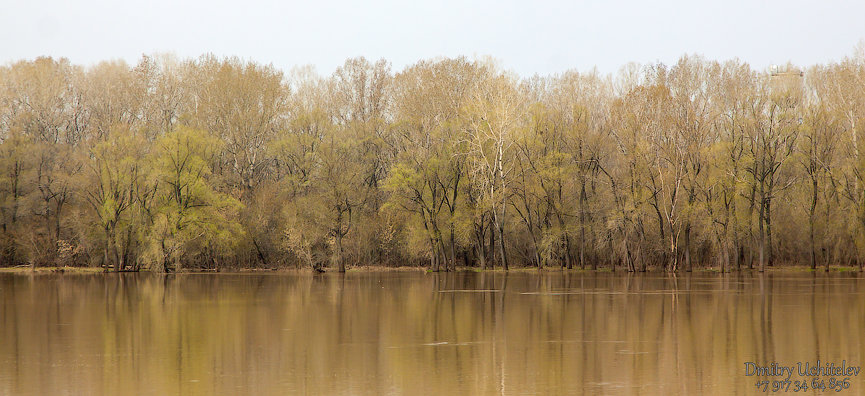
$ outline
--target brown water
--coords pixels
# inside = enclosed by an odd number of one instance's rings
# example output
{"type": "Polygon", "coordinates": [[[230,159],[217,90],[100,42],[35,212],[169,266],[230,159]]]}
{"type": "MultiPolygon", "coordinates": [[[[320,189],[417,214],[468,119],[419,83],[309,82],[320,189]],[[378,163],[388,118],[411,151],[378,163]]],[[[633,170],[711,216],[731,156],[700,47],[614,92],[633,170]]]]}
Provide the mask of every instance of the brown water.
{"type": "MultiPolygon", "coordinates": [[[[745,375],[744,362],[795,364],[799,362],[832,362],[865,367],[865,279],[853,274],[697,274],[685,275],[602,273],[387,273],[230,275],[222,274],[163,276],[144,274],[104,275],[0,275],[0,395],[37,394],[53,395],[290,394],[444,394],[755,394],[757,377],[745,375]]],[[[865,394],[865,373],[858,374],[841,394],[865,394]]]]}

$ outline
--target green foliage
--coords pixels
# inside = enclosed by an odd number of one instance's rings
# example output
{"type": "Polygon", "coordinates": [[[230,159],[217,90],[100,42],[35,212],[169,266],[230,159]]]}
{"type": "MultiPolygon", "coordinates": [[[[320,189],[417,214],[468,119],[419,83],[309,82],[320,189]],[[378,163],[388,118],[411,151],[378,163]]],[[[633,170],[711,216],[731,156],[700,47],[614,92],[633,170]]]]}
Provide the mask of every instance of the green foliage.
{"type": "Polygon", "coordinates": [[[243,231],[237,222],[236,213],[242,206],[236,199],[216,189],[210,165],[216,152],[220,147],[220,141],[199,130],[184,126],[180,126],[155,142],[154,151],[151,156],[152,167],[150,176],[154,183],[154,201],[150,210],[152,226],[147,239],[150,263],[153,268],[162,269],[170,262],[179,270],[188,246],[194,244],[203,245],[220,252],[231,252],[243,231]]]}
{"type": "Polygon", "coordinates": [[[99,265],[118,270],[289,266],[343,270],[357,264],[428,265],[434,270],[451,270],[461,266],[564,266],[680,270],[712,265],[727,270],[794,262],[863,264],[865,225],[865,97],[861,88],[865,70],[861,58],[816,66],[801,73],[792,66],[765,74],[739,61],[717,62],[686,55],[673,65],[628,66],[616,77],[570,71],[559,75],[521,79],[488,62],[462,58],[425,60],[394,73],[386,60],[349,59],[330,76],[318,76],[308,68],[287,73],[254,62],[208,56],[186,60],[147,55],[134,66],[118,60],[82,69],[63,59],[42,58],[0,66],[0,257],[4,263],[99,265]]]}

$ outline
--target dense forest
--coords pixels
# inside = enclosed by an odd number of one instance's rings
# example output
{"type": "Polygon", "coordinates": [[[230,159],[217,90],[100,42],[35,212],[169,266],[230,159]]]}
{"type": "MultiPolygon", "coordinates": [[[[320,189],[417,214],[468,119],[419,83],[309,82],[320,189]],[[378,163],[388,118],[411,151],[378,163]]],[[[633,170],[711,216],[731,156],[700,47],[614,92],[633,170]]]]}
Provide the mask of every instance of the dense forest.
{"type": "Polygon", "coordinates": [[[0,66],[0,266],[98,266],[114,270],[178,271],[191,269],[300,268],[344,270],[348,266],[422,266],[446,271],[465,266],[481,268],[531,267],[685,271],[710,267],[725,271],[797,264],[829,270],[829,266],[861,268],[865,260],[865,151],[858,135],[865,134],[865,57],[860,52],[840,62],[801,68],[790,65],[759,71],[738,60],[716,62],[697,56],[683,56],[676,64],[628,65],[612,76],[572,71],[546,77],[519,78],[492,61],[461,58],[424,60],[397,72],[384,60],[349,59],[330,76],[319,76],[309,67],[286,72],[251,61],[210,56],[183,60],[166,55],[144,56],[134,67],[118,60],[83,68],[64,59],[41,58],[0,66]]]}

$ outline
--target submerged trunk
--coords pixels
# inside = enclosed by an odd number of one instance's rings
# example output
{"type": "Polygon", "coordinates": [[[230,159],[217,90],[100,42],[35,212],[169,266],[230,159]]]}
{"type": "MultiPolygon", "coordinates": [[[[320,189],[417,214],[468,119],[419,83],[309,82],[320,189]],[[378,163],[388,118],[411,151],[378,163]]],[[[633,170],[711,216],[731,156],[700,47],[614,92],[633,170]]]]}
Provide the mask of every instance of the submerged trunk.
{"type": "Polygon", "coordinates": [[[825,272],[827,272],[827,274],[830,270],[830,265],[832,257],[832,252],[827,249],[826,251],[825,260],[825,272]]]}
{"type": "Polygon", "coordinates": [[[816,250],[815,231],[816,213],[818,184],[816,178],[812,178],[812,191],[811,204],[809,212],[809,228],[810,250],[810,258],[811,270],[816,269],[817,264],[816,261],[816,250]]]}
{"type": "Polygon", "coordinates": [[[433,272],[439,272],[438,260],[437,247],[434,240],[431,236],[429,239],[430,245],[430,257],[431,263],[430,261],[431,268],[433,272]]]}
{"type": "Polygon", "coordinates": [[[344,259],[343,255],[342,236],[337,233],[336,240],[337,247],[336,252],[336,256],[338,267],[338,272],[342,273],[346,272],[344,259]]]}
{"type": "Polygon", "coordinates": [[[685,228],[684,253],[684,263],[686,272],[691,272],[692,268],[690,253],[690,235],[691,227],[689,223],[685,228]]]}
{"type": "Polygon", "coordinates": [[[486,255],[485,253],[483,235],[477,233],[476,230],[476,235],[477,243],[475,247],[476,256],[479,258],[480,264],[481,269],[486,269],[487,265],[486,260],[486,255]]]}
{"type": "Polygon", "coordinates": [[[450,271],[450,269],[447,251],[443,239],[440,237],[438,240],[438,247],[437,251],[440,256],[439,261],[443,264],[445,273],[450,271]]]}
{"type": "MultiPolygon", "coordinates": [[[[609,247],[609,253],[610,261],[609,261],[611,269],[614,270],[615,268],[615,260],[616,262],[614,251],[613,239],[611,230],[608,230],[607,235],[607,240],[609,247]]],[[[597,270],[597,261],[592,261],[592,270],[597,270]]]]}
{"type": "Polygon", "coordinates": [[[474,230],[475,237],[476,239],[476,243],[474,248],[477,256],[480,262],[480,267],[485,270],[487,266],[486,259],[486,254],[484,240],[483,223],[479,226],[475,223],[474,230]]]}
{"type": "MultiPolygon", "coordinates": [[[[624,252],[623,258],[626,268],[628,272],[635,272],[635,268],[634,268],[631,256],[630,248],[628,243],[628,239],[629,235],[625,234],[622,240],[622,245],[624,252]]],[[[613,265],[611,270],[615,271],[615,265],[613,265]]]]}
{"type": "Polygon", "coordinates": [[[533,259],[538,269],[542,268],[541,258],[537,241],[534,233],[530,228],[529,232],[532,242],[532,247],[533,259]]]}
{"type": "Polygon", "coordinates": [[[502,266],[505,271],[509,270],[507,253],[504,245],[503,226],[503,220],[499,214],[494,211],[493,215],[494,229],[498,234],[498,241],[499,251],[502,262],[502,266]]]}
{"type": "Polygon", "coordinates": [[[506,249],[504,245],[503,228],[500,223],[498,228],[499,236],[498,241],[500,253],[502,260],[502,265],[504,270],[507,271],[509,270],[507,254],[506,249]]]}
{"type": "Polygon", "coordinates": [[[741,268],[741,258],[743,253],[742,252],[741,248],[736,240],[734,240],[733,243],[733,247],[732,251],[734,252],[733,258],[734,256],[734,264],[733,266],[738,272],[741,268]]]}
{"type": "Polygon", "coordinates": [[[759,272],[764,272],[766,264],[764,258],[766,243],[766,235],[764,229],[764,223],[766,206],[765,203],[765,194],[762,193],[763,188],[761,183],[761,199],[758,220],[759,242],[759,272]]]}
{"type": "MultiPolygon", "coordinates": [[[[573,267],[573,263],[571,259],[570,239],[566,234],[565,238],[564,251],[565,261],[565,265],[567,269],[572,269],[573,267]]],[[[581,259],[581,269],[584,264],[584,263],[581,259]]],[[[582,258],[582,254],[581,252],[581,256],[582,258]]]]}
{"type": "Polygon", "coordinates": [[[490,227],[490,234],[488,250],[490,259],[490,267],[494,269],[497,263],[496,256],[496,249],[495,236],[496,232],[492,220],[489,225],[490,227]]]}
{"type": "Polygon", "coordinates": [[[676,237],[676,233],[671,230],[675,230],[672,220],[669,224],[671,231],[669,237],[670,241],[670,263],[666,270],[673,272],[678,272],[678,267],[679,255],[678,242],[676,237]]]}
{"type": "Polygon", "coordinates": [[[455,271],[456,269],[456,254],[455,233],[453,224],[451,224],[449,232],[450,234],[450,253],[451,269],[455,271]]]}
{"type": "Polygon", "coordinates": [[[761,228],[760,232],[761,232],[759,247],[759,272],[764,272],[765,270],[764,249],[765,251],[765,240],[762,228],[762,223],[760,228],[761,228]]]}
{"type": "Polygon", "coordinates": [[[110,259],[111,255],[109,253],[111,249],[112,239],[110,228],[110,225],[106,225],[104,228],[106,240],[103,249],[103,271],[108,273],[109,269],[110,259]]]}
{"type": "Polygon", "coordinates": [[[766,202],[765,223],[766,221],[766,237],[767,239],[765,249],[766,247],[767,259],[767,266],[772,267],[774,264],[774,259],[772,245],[773,247],[772,240],[771,213],[771,199],[767,199],[766,202]]]}

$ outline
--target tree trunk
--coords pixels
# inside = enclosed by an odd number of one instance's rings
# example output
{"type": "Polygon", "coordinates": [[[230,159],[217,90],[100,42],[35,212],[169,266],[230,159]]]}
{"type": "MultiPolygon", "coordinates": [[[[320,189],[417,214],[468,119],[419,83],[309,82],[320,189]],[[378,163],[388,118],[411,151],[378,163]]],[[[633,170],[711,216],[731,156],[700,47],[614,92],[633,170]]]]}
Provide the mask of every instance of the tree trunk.
{"type": "Polygon", "coordinates": [[[449,231],[450,235],[450,249],[451,247],[450,254],[451,268],[454,272],[456,269],[456,249],[454,231],[454,226],[451,222],[449,231]]]}
{"type": "MultiPolygon", "coordinates": [[[[58,241],[60,240],[61,218],[61,214],[65,199],[58,199],[56,206],[55,217],[55,225],[54,223],[55,231],[55,236],[58,241]]],[[[55,250],[57,245],[55,244],[55,250]]]]}
{"type": "Polygon", "coordinates": [[[772,238],[771,215],[771,200],[770,198],[766,200],[766,211],[765,215],[767,240],[765,245],[767,256],[767,266],[772,267],[774,264],[774,260],[772,238]]]}
{"type": "Polygon", "coordinates": [[[342,237],[338,232],[336,238],[337,249],[336,253],[337,257],[338,270],[341,274],[346,272],[343,254],[342,237]]]}
{"type": "Polygon", "coordinates": [[[529,233],[531,237],[532,243],[532,249],[533,259],[538,269],[541,269],[542,264],[541,263],[541,259],[538,245],[535,234],[532,228],[529,228],[529,233]]]}
{"type": "Polygon", "coordinates": [[[732,251],[734,252],[734,263],[733,267],[736,271],[740,271],[741,270],[741,266],[742,250],[738,243],[738,241],[734,240],[733,243],[733,247],[732,251]]]}
{"type": "Polygon", "coordinates": [[[670,259],[671,261],[666,269],[667,271],[676,272],[678,271],[678,264],[679,256],[678,243],[675,232],[673,232],[674,228],[672,222],[669,223],[671,231],[670,236],[670,259]]]}
{"type": "Polygon", "coordinates": [[[440,235],[438,241],[438,253],[440,256],[440,261],[444,266],[444,271],[449,273],[450,269],[447,254],[447,250],[440,235]]]}
{"type": "Polygon", "coordinates": [[[585,208],[588,202],[586,190],[584,181],[581,185],[579,219],[580,223],[579,258],[579,265],[582,270],[585,266],[585,252],[586,240],[585,231],[586,217],[587,217],[585,208]]]}
{"type": "Polygon", "coordinates": [[[480,261],[480,265],[481,269],[485,270],[487,265],[485,256],[483,246],[484,245],[480,244],[474,247],[474,249],[479,261],[480,261]]]}
{"type": "Polygon", "coordinates": [[[748,252],[747,259],[747,263],[749,271],[754,269],[753,262],[754,264],[754,256],[753,235],[751,238],[751,242],[748,247],[747,252],[748,252]]]}
{"type": "MultiPolygon", "coordinates": [[[[615,265],[615,257],[613,241],[612,232],[611,230],[608,230],[607,239],[609,247],[610,255],[610,266],[614,271],[615,265]]],[[[592,269],[593,271],[597,270],[597,261],[592,261],[592,269]]]]}
{"type": "Polygon", "coordinates": [[[124,257],[118,249],[116,244],[117,243],[113,244],[113,250],[115,258],[115,269],[114,267],[115,272],[119,272],[123,269],[124,263],[124,257]]]}
{"type": "Polygon", "coordinates": [[[496,231],[493,223],[491,220],[490,225],[490,232],[489,247],[490,263],[490,267],[494,269],[496,265],[496,257],[495,248],[496,246],[495,241],[495,237],[496,231]]]}
{"type": "Polygon", "coordinates": [[[690,235],[691,227],[690,222],[686,227],[685,231],[684,252],[684,256],[685,272],[691,272],[692,268],[691,258],[690,253],[690,235]]]}
{"type": "MultiPolygon", "coordinates": [[[[663,242],[666,238],[665,233],[664,220],[659,208],[657,204],[653,204],[653,209],[654,207],[656,213],[660,239],[663,242]]],[[[661,261],[666,267],[667,263],[667,253],[665,249],[662,249],[662,254],[661,261]]]]}
{"type": "Polygon", "coordinates": [[[740,245],[738,231],[738,223],[736,213],[736,199],[731,199],[728,212],[727,211],[728,221],[732,223],[732,241],[728,235],[727,237],[728,245],[733,256],[733,267],[737,272],[741,269],[740,265],[741,265],[740,245]]]}
{"type": "Polygon", "coordinates": [[[624,248],[626,253],[625,256],[627,268],[627,271],[632,273],[637,271],[636,270],[635,265],[634,266],[633,260],[629,247],[627,243],[627,239],[625,239],[624,242],[624,248]]]}
{"type": "Polygon", "coordinates": [[[810,262],[812,270],[816,269],[817,264],[816,259],[815,227],[815,218],[817,202],[817,195],[818,183],[816,178],[812,178],[812,191],[811,204],[809,212],[809,226],[810,252],[810,262]]]}
{"type": "Polygon", "coordinates": [[[429,237],[430,247],[431,247],[430,254],[430,260],[431,258],[430,264],[431,270],[434,272],[439,272],[437,258],[436,245],[432,237],[429,237]]]}
{"type": "Polygon", "coordinates": [[[761,197],[759,214],[758,219],[759,243],[759,272],[765,272],[765,262],[764,257],[765,251],[766,239],[764,230],[765,208],[766,210],[765,199],[765,195],[762,191],[763,188],[761,183],[761,197]]]}
{"type": "Polygon", "coordinates": [[[160,261],[161,269],[158,271],[163,273],[167,272],[168,257],[167,250],[165,244],[165,240],[163,236],[161,239],[160,237],[161,259],[160,261]]]}
{"type": "Polygon", "coordinates": [[[809,225],[810,230],[809,234],[810,246],[810,267],[813,271],[817,268],[816,257],[816,248],[814,232],[813,215],[809,225]]]}
{"type": "MultiPolygon", "coordinates": [[[[565,265],[567,269],[572,269],[573,267],[573,262],[571,261],[570,246],[570,239],[566,234],[564,243],[565,241],[564,251],[565,265]]],[[[581,269],[584,264],[584,263],[581,259],[581,269]]]]}
{"type": "Polygon", "coordinates": [[[103,248],[103,272],[108,272],[109,270],[108,269],[109,259],[107,241],[106,244],[103,248]]]}
{"type": "Polygon", "coordinates": [[[830,270],[830,266],[831,258],[832,254],[831,251],[827,250],[825,260],[825,271],[827,274],[830,270]]]}
{"type": "Polygon", "coordinates": [[[508,259],[506,249],[504,243],[503,229],[503,225],[501,221],[497,217],[496,222],[499,225],[496,227],[498,231],[498,242],[500,253],[502,260],[502,265],[504,270],[507,271],[509,270],[508,259]]]}
{"type": "Polygon", "coordinates": [[[760,231],[759,256],[759,272],[764,272],[765,270],[765,262],[764,258],[765,244],[765,239],[762,228],[762,224],[761,222],[760,231]]]}
{"type": "MultiPolygon", "coordinates": [[[[264,267],[268,267],[268,263],[255,237],[253,237],[252,240],[253,244],[256,249],[257,255],[257,257],[260,262],[264,267]]],[[[337,240],[340,241],[340,237],[337,237],[337,240]]]]}
{"type": "MultiPolygon", "coordinates": [[[[48,239],[47,242],[48,248],[55,252],[56,252],[57,243],[53,241],[52,231],[52,227],[50,215],[50,203],[46,198],[45,203],[45,223],[46,231],[48,239]]],[[[54,254],[52,254],[52,257],[57,256],[54,254]]]]}
{"type": "Polygon", "coordinates": [[[444,264],[445,272],[450,272],[450,270],[448,264],[447,252],[444,245],[444,244],[443,240],[440,244],[440,250],[439,248],[440,256],[440,262],[444,264]]]}
{"type": "Polygon", "coordinates": [[[109,253],[111,241],[111,234],[109,226],[106,225],[104,228],[106,240],[103,249],[103,269],[104,273],[109,271],[108,267],[110,262],[109,253]]]}

